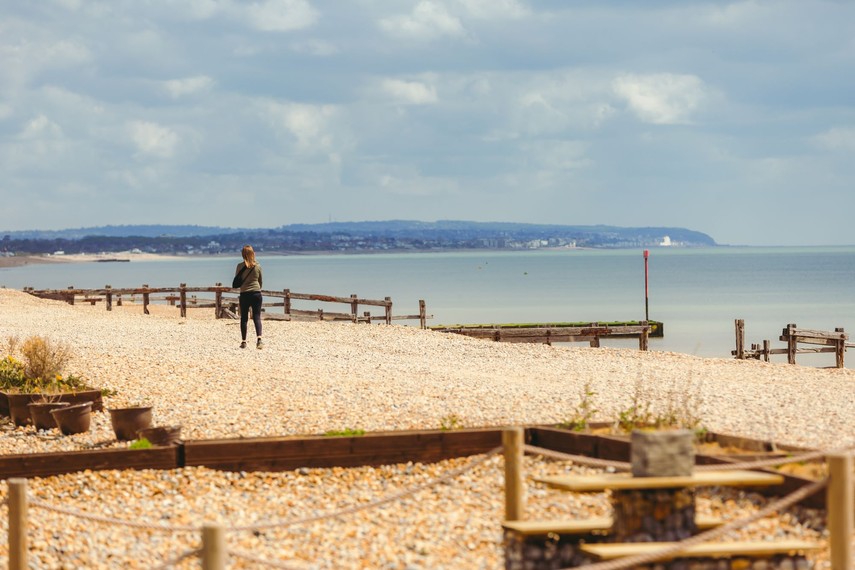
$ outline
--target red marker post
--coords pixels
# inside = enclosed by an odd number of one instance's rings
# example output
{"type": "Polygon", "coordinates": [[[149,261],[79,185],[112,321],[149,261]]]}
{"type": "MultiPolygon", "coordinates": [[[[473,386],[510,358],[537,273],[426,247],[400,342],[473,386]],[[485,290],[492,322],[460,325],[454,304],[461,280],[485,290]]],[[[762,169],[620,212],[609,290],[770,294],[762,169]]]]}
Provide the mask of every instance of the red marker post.
{"type": "Polygon", "coordinates": [[[649,250],[645,249],[643,252],[644,264],[645,295],[645,321],[649,321],[649,272],[648,268],[649,250]]]}

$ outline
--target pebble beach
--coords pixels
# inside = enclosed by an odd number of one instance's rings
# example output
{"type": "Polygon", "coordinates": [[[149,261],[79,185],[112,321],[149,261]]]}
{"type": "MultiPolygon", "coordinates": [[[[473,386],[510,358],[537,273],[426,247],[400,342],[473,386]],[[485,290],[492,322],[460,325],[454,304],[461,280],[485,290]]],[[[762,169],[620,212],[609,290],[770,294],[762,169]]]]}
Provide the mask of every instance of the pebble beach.
{"type": "MultiPolygon", "coordinates": [[[[104,399],[106,408],[140,404],[153,406],[155,425],[181,425],[183,439],[199,439],[317,434],[350,428],[371,431],[438,429],[450,420],[463,427],[561,423],[575,416],[586,392],[593,394],[594,421],[613,421],[639,398],[660,412],[676,406],[686,408],[710,431],[772,441],[782,445],[827,449],[855,446],[855,371],[711,358],[633,349],[493,343],[405,326],[318,322],[264,321],[265,349],[241,348],[238,321],[214,319],[213,309],[190,309],[182,320],[176,307],[152,306],[151,316],[129,302],[108,312],[103,306],[42,300],[18,291],[0,289],[0,339],[41,335],[74,347],[69,371],[84,376],[90,385],[116,392],[104,399]]],[[[284,473],[222,473],[205,469],[170,471],[92,472],[30,480],[32,499],[118,519],[146,521],[156,525],[197,526],[211,520],[234,526],[305,517],[365,503],[410,488],[474,461],[475,457],[440,462],[351,469],[306,469],[284,473]]],[[[399,502],[319,523],[229,535],[229,547],[252,556],[231,558],[233,568],[263,568],[253,557],[296,568],[500,568],[502,503],[502,457],[491,457],[470,472],[399,502]]],[[[198,533],[135,530],[88,522],[42,509],[31,509],[31,552],[37,568],[152,568],[198,545],[198,533]]],[[[95,413],[89,433],[69,436],[0,424],[0,453],[11,454],[127,446],[114,440],[107,412],[95,413]]],[[[562,494],[532,485],[528,492],[531,517],[603,516],[608,511],[605,496],[562,494]]],[[[824,524],[816,513],[796,512],[744,531],[747,536],[784,536],[824,540],[824,524]]],[[[700,511],[729,519],[757,509],[763,499],[725,490],[720,495],[702,497],[700,511]]],[[[532,475],[588,471],[584,466],[527,456],[526,471],[532,475]]],[[[198,568],[198,560],[184,560],[176,568],[198,568]]],[[[8,555],[0,545],[0,565],[8,555]]]]}

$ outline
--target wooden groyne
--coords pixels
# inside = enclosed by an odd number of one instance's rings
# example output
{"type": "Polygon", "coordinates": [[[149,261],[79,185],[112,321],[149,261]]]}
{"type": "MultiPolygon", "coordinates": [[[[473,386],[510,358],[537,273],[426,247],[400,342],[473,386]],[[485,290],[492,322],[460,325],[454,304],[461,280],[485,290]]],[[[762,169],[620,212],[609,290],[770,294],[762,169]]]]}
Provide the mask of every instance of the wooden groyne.
{"type": "Polygon", "coordinates": [[[664,337],[664,324],[656,321],[623,321],[619,322],[597,322],[593,323],[581,322],[493,324],[441,325],[429,327],[433,331],[451,333],[500,342],[544,343],[550,345],[554,342],[587,342],[594,347],[599,347],[601,338],[638,338],[640,350],[648,350],[648,337],[664,337]]]}
{"type": "Polygon", "coordinates": [[[749,348],[745,348],[744,319],[735,319],[736,349],[730,352],[738,360],[752,359],[763,360],[769,363],[771,355],[787,355],[788,364],[796,364],[796,355],[812,353],[835,353],[835,368],[844,368],[844,355],[846,349],[855,347],[855,343],[848,343],[849,336],[842,328],[836,328],[832,331],[827,331],[798,328],[796,324],[788,324],[782,331],[779,340],[787,343],[786,348],[771,348],[771,340],[764,340],[762,344],[752,343],[749,348]],[[808,347],[799,347],[803,344],[811,345],[808,347]]]}
{"type": "MultiPolygon", "coordinates": [[[[41,298],[65,301],[70,304],[87,302],[93,305],[103,302],[106,310],[111,311],[114,303],[122,307],[123,298],[129,298],[135,303],[141,297],[144,314],[149,314],[149,304],[162,303],[178,307],[181,317],[186,317],[188,308],[214,308],[216,318],[236,318],[239,301],[235,289],[218,283],[212,287],[190,287],[183,283],[176,287],[150,287],[146,284],[136,288],[114,288],[108,285],[101,289],[81,289],[72,287],[56,290],[36,290],[31,287],[24,288],[25,292],[41,298]]],[[[424,300],[420,300],[418,314],[393,315],[393,302],[389,296],[381,300],[362,298],[355,294],[346,297],[321,294],[297,293],[284,289],[280,291],[262,290],[263,297],[282,300],[264,302],[262,318],[273,320],[342,320],[360,323],[382,322],[390,325],[393,320],[418,320],[421,328],[426,328],[426,321],[433,317],[427,314],[424,300]],[[291,305],[294,300],[348,305],[349,312],[337,311],[296,309],[291,305]],[[359,309],[366,307],[382,307],[383,314],[372,314],[370,310],[359,313],[359,309]],[[274,307],[283,307],[281,314],[266,309],[274,307]]]]}

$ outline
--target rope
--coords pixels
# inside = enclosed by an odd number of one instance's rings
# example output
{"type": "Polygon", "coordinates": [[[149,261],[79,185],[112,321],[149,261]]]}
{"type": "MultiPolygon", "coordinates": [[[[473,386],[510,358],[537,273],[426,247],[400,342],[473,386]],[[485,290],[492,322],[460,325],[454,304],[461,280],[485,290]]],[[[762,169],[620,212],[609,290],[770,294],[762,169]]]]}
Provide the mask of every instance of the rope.
{"type": "Polygon", "coordinates": [[[442,476],[407,490],[361,505],[357,505],[333,512],[300,519],[294,519],[258,524],[227,528],[226,530],[234,532],[241,531],[260,530],[276,528],[283,528],[299,524],[307,524],[348,515],[384,504],[400,500],[429,488],[448,481],[484,463],[494,455],[502,451],[503,447],[498,447],[489,451],[482,457],[463,467],[450,471],[442,476]]]}
{"type": "Polygon", "coordinates": [[[692,546],[711,541],[780,510],[785,509],[824,488],[830,479],[826,479],[813,483],[769,504],[758,512],[744,519],[733,521],[722,526],[699,534],[671,546],[664,547],[660,550],[651,553],[625,557],[620,559],[604,562],[585,565],[585,570],[618,570],[640,566],[654,562],[664,558],[668,558],[680,553],[692,546]]]}
{"type": "Polygon", "coordinates": [[[198,556],[202,553],[202,549],[194,549],[185,552],[176,557],[171,559],[156,567],[152,570],[165,570],[174,566],[186,559],[193,557],[198,556]]]}
{"type": "Polygon", "coordinates": [[[817,451],[800,455],[781,458],[773,458],[748,462],[696,466],[695,471],[702,471],[735,470],[750,469],[754,469],[766,467],[772,467],[784,464],[803,462],[823,458],[834,451],[817,451]]]}
{"type": "Polygon", "coordinates": [[[527,452],[557,459],[572,461],[575,463],[592,467],[612,468],[622,471],[628,471],[630,468],[630,463],[617,461],[607,460],[578,455],[570,454],[530,445],[525,445],[523,449],[527,452]]]}
{"type": "Polygon", "coordinates": [[[189,526],[176,526],[158,525],[141,522],[128,521],[111,517],[89,514],[74,509],[54,506],[37,500],[30,500],[29,504],[30,506],[91,521],[128,527],[137,529],[163,531],[168,532],[198,532],[201,528],[189,526]]]}
{"type": "Polygon", "coordinates": [[[256,557],[243,552],[231,550],[230,549],[229,554],[234,557],[239,558],[256,563],[265,568],[275,568],[285,570],[297,570],[296,566],[292,566],[281,563],[273,562],[256,557]]]}
{"type": "MultiPolygon", "coordinates": [[[[852,447],[840,450],[824,451],[816,451],[794,456],[773,458],[748,462],[715,464],[711,465],[699,465],[694,467],[694,471],[719,471],[736,470],[757,469],[765,467],[772,467],[789,463],[805,462],[822,458],[832,453],[853,451],[852,447]]],[[[631,463],[600,459],[579,455],[570,454],[529,445],[525,445],[525,451],[551,458],[572,461],[579,464],[594,467],[611,468],[621,471],[626,471],[630,469],[631,463]]]]}

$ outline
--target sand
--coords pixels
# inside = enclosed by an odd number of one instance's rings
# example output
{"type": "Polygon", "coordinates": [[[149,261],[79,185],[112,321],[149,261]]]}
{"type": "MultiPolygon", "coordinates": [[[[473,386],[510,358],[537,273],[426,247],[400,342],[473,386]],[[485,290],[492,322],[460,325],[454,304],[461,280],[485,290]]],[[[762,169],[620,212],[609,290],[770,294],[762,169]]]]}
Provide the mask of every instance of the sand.
{"type": "MultiPolygon", "coordinates": [[[[436,429],[454,415],[464,427],[558,423],[577,414],[584,392],[594,392],[595,421],[613,421],[636,400],[649,403],[654,414],[683,407],[709,430],[817,449],[855,445],[855,371],[697,357],[682,354],[619,349],[494,343],[408,327],[324,322],[264,322],[265,349],[240,349],[237,322],[213,319],[213,309],[191,309],[183,320],[175,307],[158,307],[147,317],[140,306],[104,307],[41,300],[16,291],[0,290],[0,339],[38,334],[71,344],[75,355],[69,371],[85,375],[92,385],[118,392],[104,401],[108,407],[137,403],[154,405],[155,424],[183,424],[185,438],[313,434],[348,428],[369,430],[436,429]]],[[[201,470],[170,472],[91,473],[32,481],[33,492],[42,499],[128,519],[197,525],[212,518],[236,524],[323,511],[384,495],[468,463],[463,459],[431,465],[390,466],[384,469],[310,470],[284,474],[223,474],[201,470]],[[95,503],[83,493],[102,498],[95,503]]],[[[501,565],[501,459],[492,458],[476,472],[401,505],[287,532],[235,535],[234,547],[271,560],[303,562],[293,567],[344,568],[494,568],[501,565]]],[[[134,533],[100,527],[86,534],[87,546],[74,551],[71,567],[151,567],[151,560],[165,560],[196,539],[194,534],[142,540],[134,533]],[[126,542],[151,557],[144,566],[135,566],[119,547],[126,542]]],[[[0,436],[2,454],[112,445],[107,413],[94,415],[91,433],[68,437],[5,425],[0,436]]],[[[532,512],[573,515],[602,513],[607,507],[603,496],[569,498],[544,489],[534,490],[532,512]]],[[[71,551],[57,552],[56,526],[85,533],[75,520],[41,511],[36,551],[46,566],[71,551]]],[[[793,518],[792,524],[774,523],[774,534],[820,537],[822,533],[793,518]]],[[[578,466],[528,458],[528,472],[579,470],[578,466]]],[[[760,502],[735,493],[723,510],[733,514],[754,508],[760,502]]]]}

